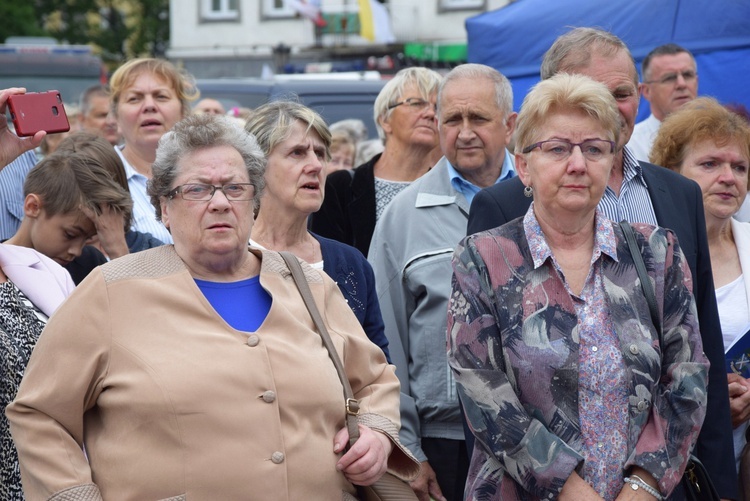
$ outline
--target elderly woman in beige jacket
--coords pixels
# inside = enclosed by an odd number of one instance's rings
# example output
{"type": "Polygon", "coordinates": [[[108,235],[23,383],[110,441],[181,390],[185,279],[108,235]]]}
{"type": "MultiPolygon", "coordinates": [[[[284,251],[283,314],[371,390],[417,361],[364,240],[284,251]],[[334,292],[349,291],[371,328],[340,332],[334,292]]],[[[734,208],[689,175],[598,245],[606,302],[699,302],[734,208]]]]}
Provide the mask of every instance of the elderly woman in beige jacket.
{"type": "Polygon", "coordinates": [[[356,485],[372,485],[387,469],[406,478],[415,474],[419,466],[399,444],[399,384],[382,351],[368,340],[335,284],[323,274],[302,264],[361,408],[358,415],[361,437],[348,451],[342,387],[336,371],[281,257],[275,252],[247,249],[254,201],[262,190],[264,161],[253,137],[221,116],[198,115],[183,120],[160,141],[150,192],[157,214],[172,233],[175,243],[117,259],[93,271],[51,320],[33,354],[16,400],[7,410],[19,453],[24,491],[28,499],[198,500],[203,499],[355,499],[356,485]]]}

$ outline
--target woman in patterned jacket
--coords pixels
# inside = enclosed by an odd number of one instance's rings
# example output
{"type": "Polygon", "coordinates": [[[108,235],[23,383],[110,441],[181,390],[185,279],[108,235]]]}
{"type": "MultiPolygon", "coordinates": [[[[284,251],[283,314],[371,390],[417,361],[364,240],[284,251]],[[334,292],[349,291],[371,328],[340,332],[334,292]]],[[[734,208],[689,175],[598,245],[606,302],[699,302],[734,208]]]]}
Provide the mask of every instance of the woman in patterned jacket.
{"type": "Polygon", "coordinates": [[[662,334],[654,326],[627,243],[618,225],[608,220],[596,209],[609,180],[620,127],[616,103],[606,87],[583,76],[561,74],[538,84],[526,97],[519,116],[516,149],[516,168],[533,202],[525,216],[492,230],[467,237],[457,248],[454,259],[453,293],[448,312],[449,359],[476,443],[466,489],[467,499],[536,500],[660,499],[670,494],[679,482],[705,416],[708,360],[703,355],[688,267],[673,231],[642,224],[633,225],[657,298],[662,334]]]}

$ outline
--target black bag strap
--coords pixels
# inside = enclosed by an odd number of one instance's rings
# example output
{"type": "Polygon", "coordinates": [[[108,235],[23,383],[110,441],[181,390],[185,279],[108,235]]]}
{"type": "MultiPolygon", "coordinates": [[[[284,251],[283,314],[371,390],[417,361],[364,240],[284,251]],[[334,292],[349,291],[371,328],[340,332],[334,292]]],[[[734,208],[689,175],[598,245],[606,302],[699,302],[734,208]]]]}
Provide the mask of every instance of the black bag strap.
{"type": "MultiPolygon", "coordinates": [[[[648,304],[653,324],[656,328],[659,336],[660,345],[662,345],[662,330],[654,288],[647,274],[641,251],[636,241],[635,233],[628,221],[624,220],[618,223],[623,232],[635,265],[644,295],[648,304]]],[[[716,500],[720,499],[711,479],[704,466],[696,456],[691,453],[682,481],[688,499],[697,499],[698,495],[702,501],[716,500]],[[701,487],[706,490],[703,493],[701,487]]]]}
{"type": "Polygon", "coordinates": [[[634,231],[628,221],[624,220],[618,223],[624,235],[634,262],[641,286],[644,295],[648,304],[653,325],[655,326],[659,335],[660,343],[661,344],[662,329],[658,311],[658,307],[655,292],[653,286],[647,273],[645,263],[643,259],[641,251],[637,243],[634,231]]]}
{"type": "Polygon", "coordinates": [[[315,301],[301,266],[297,257],[288,251],[278,252],[284,260],[298,289],[323,342],[335,367],[343,388],[345,400],[346,420],[349,436],[349,445],[353,445],[359,437],[358,423],[356,417],[359,411],[359,402],[354,397],[352,389],[343,365],[329,334],[315,301]]]}

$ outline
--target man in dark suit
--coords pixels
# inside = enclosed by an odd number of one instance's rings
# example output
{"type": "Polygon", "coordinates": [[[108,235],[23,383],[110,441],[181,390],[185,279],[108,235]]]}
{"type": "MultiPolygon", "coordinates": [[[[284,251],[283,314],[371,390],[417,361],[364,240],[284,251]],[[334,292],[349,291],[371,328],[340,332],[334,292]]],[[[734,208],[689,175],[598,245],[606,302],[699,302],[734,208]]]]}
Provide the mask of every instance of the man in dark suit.
{"type": "MultiPolygon", "coordinates": [[[[561,71],[583,74],[607,85],[616,99],[622,119],[622,129],[618,152],[607,189],[599,207],[610,219],[657,224],[675,231],[693,275],[693,290],[697,305],[704,351],[711,363],[708,392],[707,414],[694,452],[704,463],[722,498],[733,499],[738,497],[736,469],[733,462],[733,444],[723,346],[710,262],[701,192],[697,184],[667,169],[636,160],[625,146],[632,134],[638,106],[638,76],[634,61],[627,47],[619,38],[605,31],[589,28],[577,28],[558,38],[544,56],[540,75],[544,80],[561,71]]],[[[471,206],[468,227],[469,234],[493,228],[525,214],[532,199],[524,195],[523,185],[517,177],[483,190],[475,196],[471,206]]]]}

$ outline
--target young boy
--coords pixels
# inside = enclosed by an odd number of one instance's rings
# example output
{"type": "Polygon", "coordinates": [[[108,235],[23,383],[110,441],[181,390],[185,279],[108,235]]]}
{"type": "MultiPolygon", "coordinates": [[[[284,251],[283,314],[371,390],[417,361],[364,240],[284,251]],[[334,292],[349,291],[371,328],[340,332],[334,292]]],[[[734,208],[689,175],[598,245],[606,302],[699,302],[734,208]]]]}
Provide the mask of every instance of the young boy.
{"type": "MultiPolygon", "coordinates": [[[[96,235],[96,226],[86,213],[99,215],[106,206],[111,211],[123,213],[129,221],[132,202],[127,192],[113,180],[109,172],[87,155],[65,151],[50,154],[29,172],[24,183],[24,217],[18,230],[6,243],[32,248],[65,266],[81,254],[88,239],[96,235]]],[[[85,274],[99,264],[107,260],[94,248],[86,247],[91,256],[87,261],[85,274]]],[[[77,284],[83,277],[73,277],[77,284]]]]}

